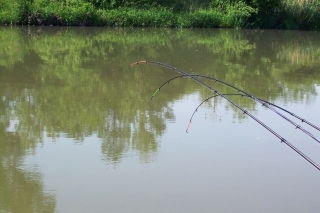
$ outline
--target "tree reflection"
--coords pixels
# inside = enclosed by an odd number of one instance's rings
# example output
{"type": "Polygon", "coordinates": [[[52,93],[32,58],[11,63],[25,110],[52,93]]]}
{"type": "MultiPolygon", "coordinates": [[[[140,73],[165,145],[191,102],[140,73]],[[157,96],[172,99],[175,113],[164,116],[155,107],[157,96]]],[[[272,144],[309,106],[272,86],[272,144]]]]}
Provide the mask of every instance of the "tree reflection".
{"type": "MultiPolygon", "coordinates": [[[[27,150],[21,142],[19,134],[6,131],[8,121],[2,119],[0,123],[0,210],[4,212],[55,212],[56,201],[54,196],[44,191],[41,174],[36,171],[31,171],[21,168],[23,160],[26,155],[27,150]]],[[[1,101],[1,107],[2,111],[3,104],[1,101]]],[[[0,115],[3,118],[2,112],[0,115]]]]}
{"type": "MultiPolygon", "coordinates": [[[[297,100],[302,93],[308,97],[315,95],[314,83],[319,79],[315,67],[319,65],[320,52],[313,46],[319,46],[316,39],[285,41],[292,35],[270,32],[267,36],[255,31],[223,30],[182,30],[126,29],[78,28],[74,29],[62,28],[49,29],[35,28],[9,29],[1,27],[0,32],[0,59],[0,82],[4,88],[0,95],[3,99],[4,109],[3,115],[9,120],[17,120],[16,135],[25,149],[31,148],[42,141],[42,135],[45,131],[49,137],[56,138],[62,136],[74,138],[81,143],[86,136],[96,135],[102,139],[101,149],[105,159],[115,162],[120,162],[124,154],[131,150],[139,152],[142,159],[148,162],[148,156],[158,150],[158,139],[165,133],[167,120],[175,119],[170,105],[182,95],[193,93],[195,87],[191,87],[188,79],[174,81],[157,96],[157,101],[150,103],[149,98],[156,88],[176,74],[157,67],[138,67],[140,69],[128,70],[127,65],[134,61],[145,58],[159,60],[189,71],[192,67],[192,72],[216,77],[232,84],[266,100],[273,101],[279,98],[297,100]],[[206,53],[192,54],[200,48],[206,53]]],[[[231,98],[245,108],[255,110],[255,103],[247,98],[239,97],[231,98]]],[[[203,99],[213,95],[210,91],[198,88],[203,99]]],[[[210,82],[223,93],[231,92],[229,88],[210,82]]],[[[245,117],[231,106],[227,105],[236,112],[236,119],[240,120],[245,117]]],[[[218,97],[217,104],[222,103],[218,97]]]]}

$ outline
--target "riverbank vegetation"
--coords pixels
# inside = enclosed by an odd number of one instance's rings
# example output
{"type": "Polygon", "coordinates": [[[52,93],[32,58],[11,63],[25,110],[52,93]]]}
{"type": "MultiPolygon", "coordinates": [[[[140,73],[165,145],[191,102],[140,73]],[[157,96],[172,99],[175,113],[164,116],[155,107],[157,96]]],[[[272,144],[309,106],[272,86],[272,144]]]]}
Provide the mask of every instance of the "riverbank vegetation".
{"type": "Polygon", "coordinates": [[[5,25],[21,25],[70,26],[99,26],[122,27],[219,27],[266,28],[299,29],[314,30],[319,29],[320,17],[320,2],[313,0],[197,0],[193,1],[171,0],[130,0],[126,1],[122,0],[2,0],[0,4],[0,24],[5,25]]]}

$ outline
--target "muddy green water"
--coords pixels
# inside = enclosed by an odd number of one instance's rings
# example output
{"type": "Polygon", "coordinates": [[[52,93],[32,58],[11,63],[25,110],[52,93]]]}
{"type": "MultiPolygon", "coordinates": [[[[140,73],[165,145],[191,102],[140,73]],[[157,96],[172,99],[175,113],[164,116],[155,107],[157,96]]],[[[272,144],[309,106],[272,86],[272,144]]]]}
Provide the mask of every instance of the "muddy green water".
{"type": "MultiPolygon", "coordinates": [[[[201,29],[194,30],[168,29],[145,29],[0,27],[0,212],[91,212],[142,213],[247,212],[263,212],[318,213],[320,209],[320,171],[314,167],[260,125],[220,97],[215,97],[202,104],[194,115],[188,134],[185,129],[194,111],[202,101],[211,96],[213,92],[187,78],[175,80],[161,89],[151,101],[151,96],[161,84],[178,74],[170,70],[152,65],[141,65],[128,69],[128,65],[138,60],[153,60],[167,63],[191,73],[213,76],[241,88],[254,95],[279,105],[320,127],[320,32],[201,29]]],[[[247,98],[238,96],[229,97],[269,126],[320,165],[320,144],[271,111],[247,98]]],[[[320,132],[305,125],[300,121],[281,111],[286,116],[320,138],[320,132]]],[[[205,81],[223,93],[236,92],[216,83],[205,81]]]]}

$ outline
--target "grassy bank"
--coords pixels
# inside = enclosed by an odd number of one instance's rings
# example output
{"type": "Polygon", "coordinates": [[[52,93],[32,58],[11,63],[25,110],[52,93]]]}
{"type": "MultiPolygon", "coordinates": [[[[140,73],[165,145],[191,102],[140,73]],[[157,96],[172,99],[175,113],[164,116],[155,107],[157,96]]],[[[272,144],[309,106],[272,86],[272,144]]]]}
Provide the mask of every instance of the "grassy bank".
{"type": "Polygon", "coordinates": [[[44,25],[48,26],[52,25],[75,26],[106,26],[117,27],[121,26],[128,27],[232,27],[276,28],[289,29],[319,29],[320,17],[320,3],[308,0],[231,0],[214,0],[210,1],[206,0],[191,1],[192,3],[186,4],[186,1],[160,1],[161,3],[149,0],[134,0],[130,1],[110,0],[2,0],[0,4],[0,24],[5,25],[44,25]]]}

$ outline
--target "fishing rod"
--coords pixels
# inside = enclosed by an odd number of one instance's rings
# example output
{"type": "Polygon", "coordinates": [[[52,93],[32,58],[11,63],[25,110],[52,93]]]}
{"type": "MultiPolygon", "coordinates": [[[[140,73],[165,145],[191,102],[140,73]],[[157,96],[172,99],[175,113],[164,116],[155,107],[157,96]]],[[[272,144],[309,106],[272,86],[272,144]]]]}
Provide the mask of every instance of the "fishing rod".
{"type": "Polygon", "coordinates": [[[136,65],[143,64],[148,64],[157,65],[177,72],[183,75],[185,75],[191,78],[195,81],[211,90],[212,91],[217,95],[223,98],[233,105],[245,114],[252,118],[254,120],[274,135],[283,143],[290,147],[290,148],[306,160],[317,169],[320,171],[320,166],[306,155],[284,138],[272,129],[257,118],[249,112],[227,97],[221,93],[213,87],[200,80],[199,79],[180,69],[174,67],[170,65],[159,62],[153,61],[138,61],[129,65],[129,68],[136,65]]]}
{"type": "MultiPolygon", "coordinates": [[[[192,119],[194,115],[197,111],[200,106],[204,103],[212,98],[219,96],[220,95],[214,95],[204,100],[197,106],[192,115],[189,121],[186,131],[188,134],[188,131],[189,127],[192,122],[192,119]]],[[[237,95],[244,96],[243,94],[235,93],[237,94],[228,93],[226,94],[222,94],[225,95],[237,95]]]]}
{"type": "Polygon", "coordinates": [[[167,81],[160,86],[152,96],[151,99],[152,100],[156,93],[164,86],[173,80],[178,79],[184,77],[191,77],[189,76],[205,78],[210,80],[214,80],[214,81],[222,84],[232,88],[240,92],[245,96],[250,98],[261,104],[274,112],[292,124],[297,128],[295,129],[299,129],[309,136],[313,139],[320,143],[320,140],[308,131],[285,116],[273,108],[267,105],[269,105],[273,106],[288,113],[292,116],[295,117],[303,122],[316,129],[320,132],[320,128],[306,120],[291,112],[277,105],[267,101],[254,96],[243,90],[219,79],[211,77],[204,75],[196,75],[190,74],[190,76],[188,75],[180,75],[172,78],[167,81]]]}

